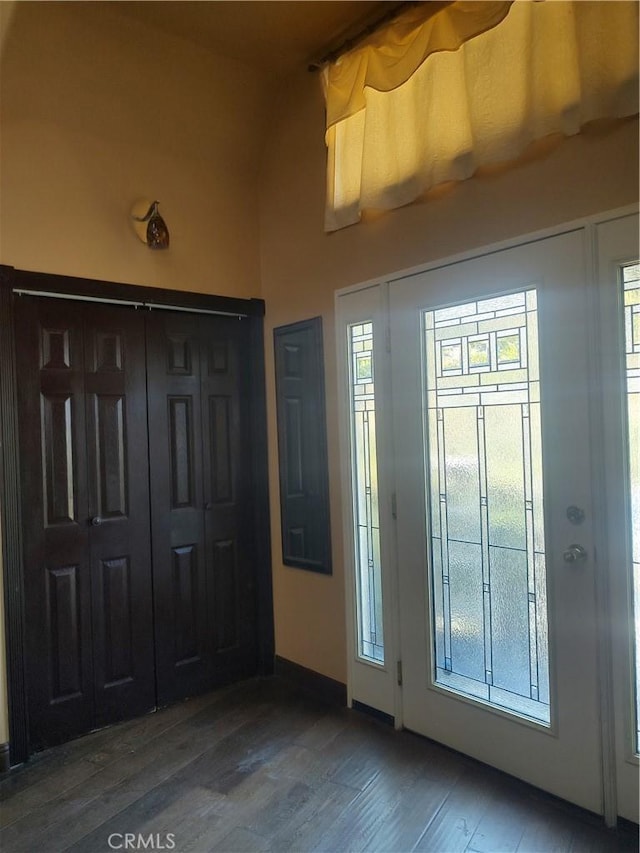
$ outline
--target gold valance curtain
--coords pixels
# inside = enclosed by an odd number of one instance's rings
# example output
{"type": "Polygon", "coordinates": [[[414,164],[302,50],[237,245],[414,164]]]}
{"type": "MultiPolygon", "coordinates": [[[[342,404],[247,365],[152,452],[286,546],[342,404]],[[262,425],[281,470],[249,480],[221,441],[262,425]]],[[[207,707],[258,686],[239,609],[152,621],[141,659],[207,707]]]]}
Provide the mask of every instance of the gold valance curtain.
{"type": "Polygon", "coordinates": [[[637,0],[557,0],[501,2],[466,2],[459,0],[431,14],[430,3],[419,4],[322,72],[327,108],[326,140],[328,151],[326,230],[332,231],[358,221],[363,209],[390,209],[404,205],[440,182],[469,178],[479,166],[515,159],[531,141],[555,132],[572,136],[586,123],[597,118],[629,116],[638,112],[638,6],[637,0]]]}

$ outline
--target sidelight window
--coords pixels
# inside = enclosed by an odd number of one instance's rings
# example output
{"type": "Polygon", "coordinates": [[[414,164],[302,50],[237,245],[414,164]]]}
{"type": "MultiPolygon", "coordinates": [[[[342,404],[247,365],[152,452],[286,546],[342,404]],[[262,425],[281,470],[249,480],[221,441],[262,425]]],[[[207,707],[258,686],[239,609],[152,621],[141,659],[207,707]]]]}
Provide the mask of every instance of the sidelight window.
{"type": "Polygon", "coordinates": [[[357,647],[359,656],[373,662],[384,664],[384,650],[378,485],[376,445],[376,415],[374,381],[373,338],[373,323],[365,322],[349,325],[348,330],[350,373],[350,409],[351,461],[354,503],[354,541],[356,576],[357,647]]]}
{"type": "Polygon", "coordinates": [[[635,751],[640,754],[640,711],[639,707],[640,695],[640,264],[636,263],[622,267],[623,293],[624,297],[625,365],[628,443],[628,474],[631,541],[631,548],[633,568],[633,597],[635,644],[635,751]]]}

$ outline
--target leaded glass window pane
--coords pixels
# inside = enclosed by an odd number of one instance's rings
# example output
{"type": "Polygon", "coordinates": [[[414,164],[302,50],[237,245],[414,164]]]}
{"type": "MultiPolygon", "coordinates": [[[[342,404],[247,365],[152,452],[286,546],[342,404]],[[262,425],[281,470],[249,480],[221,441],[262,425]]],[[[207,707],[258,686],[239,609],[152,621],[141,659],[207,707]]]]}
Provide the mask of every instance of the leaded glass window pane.
{"type": "Polygon", "coordinates": [[[536,291],[531,290],[424,312],[426,441],[429,477],[427,493],[430,537],[435,683],[547,725],[550,719],[547,609],[543,513],[536,291]]]}
{"type": "Polygon", "coordinates": [[[640,753],[640,539],[640,263],[626,265],[622,268],[625,339],[625,364],[628,440],[628,448],[631,524],[631,538],[633,573],[633,596],[635,644],[635,751],[640,753]]]}
{"type": "Polygon", "coordinates": [[[374,385],[373,342],[373,327],[371,322],[349,325],[348,336],[350,363],[350,410],[352,475],[354,502],[354,533],[356,580],[357,640],[358,656],[371,661],[384,664],[384,649],[380,547],[376,442],[376,419],[374,385]]]}

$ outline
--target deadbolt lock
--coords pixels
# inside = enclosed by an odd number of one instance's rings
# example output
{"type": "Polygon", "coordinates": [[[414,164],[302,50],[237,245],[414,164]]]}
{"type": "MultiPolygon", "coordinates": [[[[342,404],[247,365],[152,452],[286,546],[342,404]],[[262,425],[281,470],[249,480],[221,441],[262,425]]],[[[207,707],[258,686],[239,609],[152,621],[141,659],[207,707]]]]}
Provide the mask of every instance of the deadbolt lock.
{"type": "Polygon", "coordinates": [[[585,512],[579,506],[572,505],[567,508],[566,513],[567,518],[572,524],[577,525],[581,525],[585,518],[585,512]]]}

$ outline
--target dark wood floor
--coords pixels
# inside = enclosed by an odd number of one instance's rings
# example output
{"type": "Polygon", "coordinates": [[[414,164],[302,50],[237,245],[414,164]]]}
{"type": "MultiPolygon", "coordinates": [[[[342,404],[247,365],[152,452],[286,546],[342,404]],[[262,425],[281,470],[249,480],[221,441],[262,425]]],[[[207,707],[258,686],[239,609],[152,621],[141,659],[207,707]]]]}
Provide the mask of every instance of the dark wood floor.
{"type": "Polygon", "coordinates": [[[630,830],[607,831],[596,818],[422,738],[390,728],[359,713],[319,706],[282,681],[255,679],[88,736],[39,755],[0,782],[0,850],[56,853],[67,849],[89,853],[124,848],[124,833],[142,834],[146,845],[152,833],[154,849],[171,849],[172,840],[176,851],[423,851],[452,853],[465,850],[492,853],[499,851],[637,851],[637,838],[630,830]]]}

